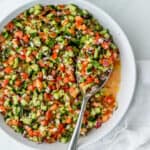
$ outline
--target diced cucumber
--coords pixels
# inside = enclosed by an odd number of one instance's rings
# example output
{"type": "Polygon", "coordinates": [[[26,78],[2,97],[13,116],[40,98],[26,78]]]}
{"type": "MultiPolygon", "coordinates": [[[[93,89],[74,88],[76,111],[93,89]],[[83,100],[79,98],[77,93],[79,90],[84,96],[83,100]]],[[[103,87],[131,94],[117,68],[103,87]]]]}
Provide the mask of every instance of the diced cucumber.
{"type": "Polygon", "coordinates": [[[22,99],[21,102],[22,107],[23,106],[27,106],[28,104],[26,100],[22,99]]]}
{"type": "Polygon", "coordinates": [[[17,68],[19,63],[19,59],[17,58],[15,58],[14,61],[13,68],[17,68]]]}
{"type": "Polygon", "coordinates": [[[21,108],[19,107],[13,106],[13,109],[12,110],[14,115],[18,116],[21,110],[21,108]]]}
{"type": "Polygon", "coordinates": [[[19,101],[18,102],[18,97],[17,96],[13,96],[13,103],[14,105],[18,105],[19,101]]]}
{"type": "Polygon", "coordinates": [[[21,120],[24,124],[29,125],[31,125],[32,121],[32,119],[27,117],[23,117],[22,119],[21,117],[21,120]]]}
{"type": "Polygon", "coordinates": [[[69,139],[68,137],[62,137],[60,140],[61,143],[67,143],[69,139]]]}
{"type": "Polygon", "coordinates": [[[41,42],[40,38],[38,37],[34,37],[33,40],[34,45],[38,47],[40,47],[42,43],[41,42]]]}
{"type": "Polygon", "coordinates": [[[94,58],[97,59],[98,59],[100,50],[99,48],[96,48],[94,54],[94,58]]]}

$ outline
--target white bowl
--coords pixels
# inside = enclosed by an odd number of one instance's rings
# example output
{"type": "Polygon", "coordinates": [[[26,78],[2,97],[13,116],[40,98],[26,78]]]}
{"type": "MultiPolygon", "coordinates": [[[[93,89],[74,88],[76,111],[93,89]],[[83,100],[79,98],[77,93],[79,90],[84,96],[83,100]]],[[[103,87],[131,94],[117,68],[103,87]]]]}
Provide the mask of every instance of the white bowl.
{"type": "MultiPolygon", "coordinates": [[[[114,113],[111,119],[100,128],[98,129],[93,129],[86,137],[80,138],[79,143],[79,149],[84,148],[88,145],[93,143],[99,140],[104,136],[110,132],[120,121],[126,112],[131,102],[134,93],[136,82],[136,68],[134,56],[129,42],[125,34],[116,22],[107,14],[104,11],[90,3],[86,1],[82,0],[57,0],[53,1],[49,0],[37,0],[29,3],[15,10],[0,23],[0,29],[2,29],[6,24],[20,13],[27,9],[35,4],[39,3],[44,5],[53,4],[62,4],[73,3],[84,9],[86,9],[91,13],[92,13],[94,17],[98,19],[102,25],[106,28],[108,28],[120,50],[121,60],[121,82],[120,89],[118,93],[117,99],[119,107],[118,108],[114,113]]],[[[22,135],[16,133],[5,124],[1,115],[0,118],[0,127],[8,134],[13,138],[20,142],[24,144],[38,149],[51,150],[64,150],[67,148],[67,144],[56,143],[52,144],[38,144],[31,142],[26,139],[22,137],[22,135]]]]}

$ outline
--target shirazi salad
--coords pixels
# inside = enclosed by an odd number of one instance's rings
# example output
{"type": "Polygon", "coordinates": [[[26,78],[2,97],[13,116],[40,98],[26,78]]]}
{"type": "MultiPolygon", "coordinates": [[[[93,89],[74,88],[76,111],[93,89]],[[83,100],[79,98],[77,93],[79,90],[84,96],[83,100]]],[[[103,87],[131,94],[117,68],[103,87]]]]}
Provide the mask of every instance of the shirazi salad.
{"type": "MultiPolygon", "coordinates": [[[[113,66],[117,62],[119,62],[119,54],[117,46],[114,43],[111,35],[87,10],[83,10],[72,4],[68,4],[66,5],[47,5],[49,6],[36,5],[32,7],[20,14],[6,25],[0,34],[0,111],[4,117],[6,124],[25,137],[35,142],[40,142],[52,143],[58,141],[65,143],[70,139],[72,134],[79,114],[82,101],[82,96],[80,88],[84,90],[99,82],[98,73],[102,72],[113,66]],[[80,87],[77,85],[76,74],[80,74],[80,87]]],[[[88,103],[85,113],[81,130],[81,135],[85,135],[91,128],[98,128],[109,119],[111,115],[117,106],[115,96],[111,93],[109,87],[105,87],[94,96],[91,99],[88,103]]]]}

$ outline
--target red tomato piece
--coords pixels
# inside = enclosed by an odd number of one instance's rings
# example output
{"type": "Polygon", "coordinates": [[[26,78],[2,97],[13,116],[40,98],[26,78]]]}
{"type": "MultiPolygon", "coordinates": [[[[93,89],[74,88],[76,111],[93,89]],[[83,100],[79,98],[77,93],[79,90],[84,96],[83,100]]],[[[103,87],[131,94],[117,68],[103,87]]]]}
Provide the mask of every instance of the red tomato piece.
{"type": "Polygon", "coordinates": [[[12,71],[13,70],[12,67],[9,66],[5,68],[4,71],[5,73],[10,74],[12,71]]]}
{"type": "Polygon", "coordinates": [[[22,83],[21,80],[17,80],[16,79],[15,84],[18,88],[21,84],[22,83]]]}
{"type": "Polygon", "coordinates": [[[14,28],[14,24],[11,22],[10,22],[6,25],[6,29],[9,31],[12,31],[14,28]]]}
{"type": "Polygon", "coordinates": [[[29,76],[28,73],[21,73],[21,77],[25,80],[28,79],[29,76]]]}
{"type": "Polygon", "coordinates": [[[104,42],[101,44],[102,48],[107,49],[109,48],[110,44],[109,42],[104,42]]]}
{"type": "Polygon", "coordinates": [[[52,56],[53,59],[56,59],[57,57],[57,53],[55,51],[52,56]]]}
{"type": "Polygon", "coordinates": [[[25,43],[29,43],[29,36],[28,35],[24,35],[22,38],[22,39],[25,43]]]}
{"type": "Polygon", "coordinates": [[[32,84],[27,86],[29,87],[27,88],[29,91],[33,91],[35,88],[32,84]]]}
{"type": "Polygon", "coordinates": [[[9,80],[8,79],[5,79],[4,81],[3,79],[2,86],[4,88],[9,84],[9,80]]]}
{"type": "Polygon", "coordinates": [[[23,37],[23,32],[21,31],[16,31],[14,35],[16,39],[17,38],[22,39],[23,37]]]}
{"type": "Polygon", "coordinates": [[[52,118],[52,114],[50,110],[48,110],[45,115],[45,119],[48,121],[52,118]]]}
{"type": "Polygon", "coordinates": [[[114,103],[115,101],[115,99],[113,97],[109,96],[108,96],[104,98],[104,102],[110,105],[114,103]]]}

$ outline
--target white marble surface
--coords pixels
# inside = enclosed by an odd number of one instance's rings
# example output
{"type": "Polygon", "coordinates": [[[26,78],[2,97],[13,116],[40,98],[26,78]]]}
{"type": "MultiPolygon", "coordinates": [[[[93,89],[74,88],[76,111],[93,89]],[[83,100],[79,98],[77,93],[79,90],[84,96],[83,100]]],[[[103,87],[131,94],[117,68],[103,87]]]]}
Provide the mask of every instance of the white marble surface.
{"type": "MultiPolygon", "coordinates": [[[[150,59],[150,16],[149,18],[150,12],[150,1],[148,0],[108,0],[88,0],[90,1],[98,6],[102,8],[112,16],[120,25],[127,35],[132,46],[135,54],[136,60],[141,60],[150,59]]],[[[4,133],[0,129],[0,149],[3,150],[7,150],[11,149],[12,150],[17,150],[19,149],[24,150],[33,150],[11,139],[4,133]]],[[[31,0],[0,0],[0,21],[10,12],[16,8],[23,3],[27,3],[31,0]]],[[[97,150],[92,148],[91,148],[91,150],[97,150]]]]}

